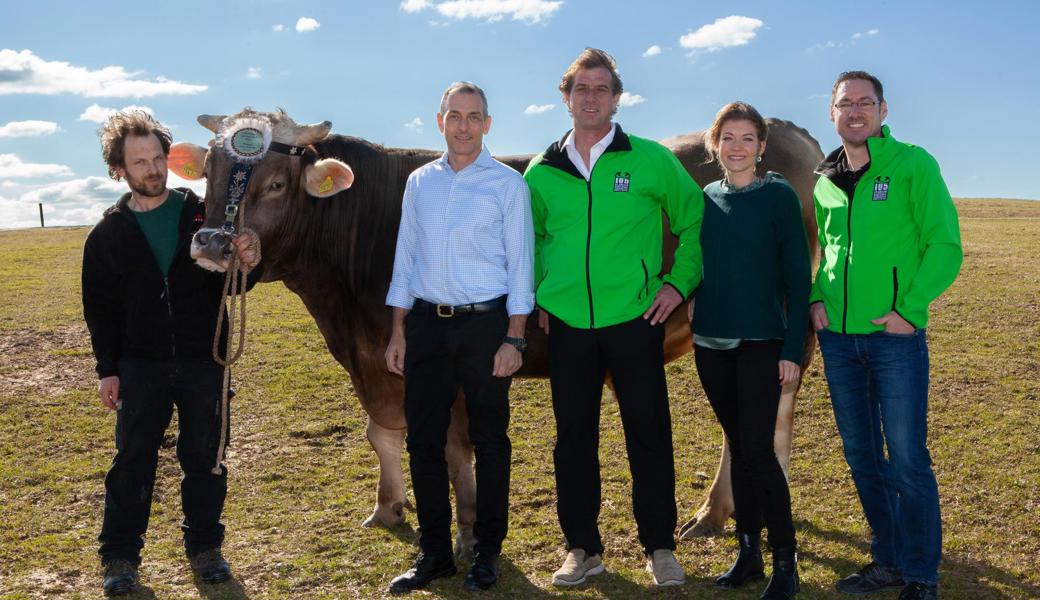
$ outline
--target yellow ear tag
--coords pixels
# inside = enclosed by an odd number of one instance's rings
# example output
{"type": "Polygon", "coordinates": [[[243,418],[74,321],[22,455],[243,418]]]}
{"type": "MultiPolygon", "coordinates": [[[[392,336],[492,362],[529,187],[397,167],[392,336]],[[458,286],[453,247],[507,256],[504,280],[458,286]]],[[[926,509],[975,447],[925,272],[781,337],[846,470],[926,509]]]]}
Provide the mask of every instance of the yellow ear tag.
{"type": "Polygon", "coordinates": [[[188,178],[192,178],[197,176],[198,172],[193,166],[189,164],[185,164],[182,168],[184,175],[188,178]]]}
{"type": "Polygon", "coordinates": [[[331,176],[325,176],[327,177],[323,180],[318,189],[319,193],[327,193],[333,189],[333,180],[331,176]]]}

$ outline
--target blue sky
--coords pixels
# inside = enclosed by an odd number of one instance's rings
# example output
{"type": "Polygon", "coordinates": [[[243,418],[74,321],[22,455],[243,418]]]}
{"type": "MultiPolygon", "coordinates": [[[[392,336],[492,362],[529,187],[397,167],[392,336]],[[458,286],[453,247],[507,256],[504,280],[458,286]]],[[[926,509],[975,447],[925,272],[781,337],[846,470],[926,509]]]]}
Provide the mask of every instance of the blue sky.
{"type": "Polygon", "coordinates": [[[495,154],[534,153],[566,131],[570,121],[556,89],[562,71],[585,46],[601,47],[615,55],[628,95],[616,119],[629,131],[655,139],[706,128],[719,107],[735,98],[751,102],[765,115],[789,119],[808,129],[827,152],[839,143],[827,115],[830,87],[837,72],[854,68],[872,71],[884,81],[893,136],[924,146],[937,157],[952,193],[959,197],[1040,198],[1032,162],[1040,125],[1031,115],[1040,95],[1040,45],[1035,32],[1040,6],[1035,0],[861,2],[748,0],[740,3],[711,1],[391,0],[384,1],[222,0],[167,2],[7,2],[0,26],[0,229],[38,224],[36,202],[44,202],[48,224],[89,224],[126,188],[107,180],[95,133],[106,110],[143,105],[172,127],[175,140],[204,144],[212,135],[194,121],[199,113],[233,113],[248,105],[263,111],[283,107],[299,122],[333,121],[333,132],[358,136],[387,146],[443,148],[434,117],[441,92],[452,80],[471,79],[486,89],[494,122],[486,143],[495,154]]]}

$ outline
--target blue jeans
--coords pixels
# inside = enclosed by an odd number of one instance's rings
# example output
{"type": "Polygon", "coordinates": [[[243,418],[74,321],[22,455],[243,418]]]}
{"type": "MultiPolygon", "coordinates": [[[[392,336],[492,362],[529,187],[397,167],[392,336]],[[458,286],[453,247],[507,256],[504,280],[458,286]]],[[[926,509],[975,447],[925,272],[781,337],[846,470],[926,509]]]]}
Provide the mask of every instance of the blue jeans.
{"type": "Polygon", "coordinates": [[[825,330],[817,332],[838,429],[843,441],[844,451],[865,515],[873,533],[872,560],[885,567],[900,569],[905,581],[937,584],[942,538],[938,490],[927,445],[927,403],[929,358],[925,330],[905,335],[885,333],[843,335],[825,330]]]}

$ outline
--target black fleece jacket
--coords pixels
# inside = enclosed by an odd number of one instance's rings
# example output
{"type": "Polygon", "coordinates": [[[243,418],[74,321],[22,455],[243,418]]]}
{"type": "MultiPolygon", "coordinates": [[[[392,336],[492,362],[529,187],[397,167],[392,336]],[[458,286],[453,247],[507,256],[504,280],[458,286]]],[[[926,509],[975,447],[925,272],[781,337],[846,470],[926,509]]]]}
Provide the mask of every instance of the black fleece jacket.
{"type": "MultiPolygon", "coordinates": [[[[121,358],[212,360],[212,342],[218,316],[224,274],[207,271],[196,265],[189,255],[191,238],[204,221],[204,202],[189,189],[177,188],[186,195],[180,218],[178,243],[168,275],[164,277],[145,236],[128,205],[130,194],[126,194],[113,206],[105,211],[103,218],[89,233],[85,242],[82,273],[82,295],[85,319],[90,333],[99,378],[119,374],[118,363],[121,358]]],[[[227,329],[226,319],[220,335],[220,352],[226,355],[227,329]]],[[[258,266],[249,275],[250,288],[259,279],[262,269],[258,266]]]]}

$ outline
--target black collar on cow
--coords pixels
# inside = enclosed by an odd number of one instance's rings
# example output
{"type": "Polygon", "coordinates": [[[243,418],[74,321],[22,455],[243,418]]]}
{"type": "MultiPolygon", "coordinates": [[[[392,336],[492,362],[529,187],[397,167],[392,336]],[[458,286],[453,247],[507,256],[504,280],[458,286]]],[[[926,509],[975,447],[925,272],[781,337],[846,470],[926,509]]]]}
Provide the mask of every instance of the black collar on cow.
{"type": "MultiPolygon", "coordinates": [[[[235,221],[237,217],[239,204],[245,195],[255,162],[247,162],[236,159],[231,168],[229,175],[226,193],[225,220],[221,228],[228,236],[234,236],[236,232],[235,221]]],[[[275,141],[271,141],[266,151],[272,151],[292,156],[301,157],[308,151],[307,147],[292,145],[275,141]]]]}

